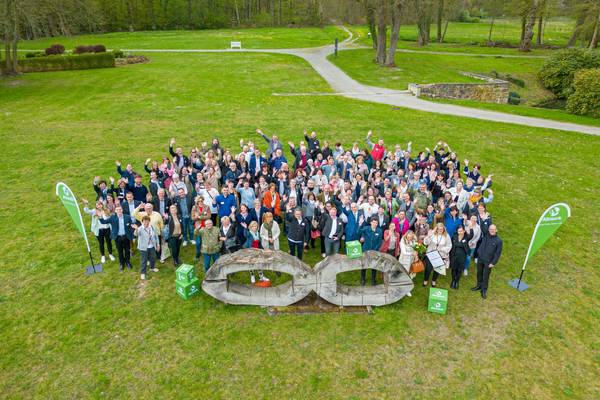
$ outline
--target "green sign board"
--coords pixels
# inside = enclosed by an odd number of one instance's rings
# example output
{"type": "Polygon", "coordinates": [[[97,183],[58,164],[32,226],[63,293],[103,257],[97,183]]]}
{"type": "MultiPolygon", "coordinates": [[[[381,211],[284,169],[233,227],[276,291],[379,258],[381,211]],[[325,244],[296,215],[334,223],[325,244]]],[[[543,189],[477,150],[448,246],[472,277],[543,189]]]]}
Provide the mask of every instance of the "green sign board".
{"type": "Polygon", "coordinates": [[[429,294],[428,307],[428,311],[431,312],[441,314],[445,314],[447,310],[448,296],[448,292],[446,289],[434,288],[430,288],[429,294]]]}
{"type": "Polygon", "coordinates": [[[85,240],[88,251],[89,253],[90,251],[89,243],[86,235],[84,226],[80,210],[75,196],[71,190],[65,183],[59,182],[56,186],[56,194],[59,198],[73,221],[76,227],[79,231],[85,240]]]}
{"type": "Polygon", "coordinates": [[[360,258],[362,255],[362,247],[360,242],[358,241],[348,241],[350,242],[346,242],[346,252],[348,257],[351,258],[360,258]]]}
{"type": "Polygon", "coordinates": [[[564,203],[557,203],[546,209],[540,218],[535,228],[525,260],[523,267],[524,270],[529,258],[535,254],[541,247],[570,216],[570,209],[568,205],[564,203]]]}

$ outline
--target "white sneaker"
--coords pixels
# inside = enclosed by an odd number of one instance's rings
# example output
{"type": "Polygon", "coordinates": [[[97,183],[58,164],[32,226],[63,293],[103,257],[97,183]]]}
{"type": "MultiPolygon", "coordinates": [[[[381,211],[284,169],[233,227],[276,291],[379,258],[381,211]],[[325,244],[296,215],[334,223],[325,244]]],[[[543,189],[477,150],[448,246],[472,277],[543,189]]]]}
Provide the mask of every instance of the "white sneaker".
{"type": "Polygon", "coordinates": [[[105,256],[101,256],[101,260],[100,260],[103,265],[106,261],[106,260],[105,256]]]}
{"type": "Polygon", "coordinates": [[[250,280],[253,285],[256,281],[254,274],[251,274],[250,280]]]}
{"type": "Polygon", "coordinates": [[[157,268],[152,268],[151,271],[157,273],[155,272],[159,272],[159,269],[157,268]]]}
{"type": "Polygon", "coordinates": [[[146,275],[145,274],[141,274],[141,280],[146,280],[146,275]]]}
{"type": "Polygon", "coordinates": [[[111,254],[109,254],[109,258],[111,261],[115,261],[115,257],[111,254]]]}
{"type": "Polygon", "coordinates": [[[468,276],[468,270],[465,269],[464,272],[464,276],[468,276]]]}
{"type": "Polygon", "coordinates": [[[327,256],[325,255],[327,254],[323,253],[321,254],[322,258],[325,258],[327,256]]]}
{"type": "Polygon", "coordinates": [[[187,246],[188,241],[187,243],[187,241],[183,241],[182,246],[185,246],[183,247],[187,246]]]}
{"type": "Polygon", "coordinates": [[[412,293],[410,292],[408,292],[407,295],[408,297],[412,297],[412,293]]]}
{"type": "Polygon", "coordinates": [[[148,260],[146,265],[149,266],[150,266],[150,262],[148,260]]]}
{"type": "Polygon", "coordinates": [[[270,281],[270,279],[266,277],[262,276],[261,278],[260,276],[260,281],[262,282],[266,282],[270,281]]]}

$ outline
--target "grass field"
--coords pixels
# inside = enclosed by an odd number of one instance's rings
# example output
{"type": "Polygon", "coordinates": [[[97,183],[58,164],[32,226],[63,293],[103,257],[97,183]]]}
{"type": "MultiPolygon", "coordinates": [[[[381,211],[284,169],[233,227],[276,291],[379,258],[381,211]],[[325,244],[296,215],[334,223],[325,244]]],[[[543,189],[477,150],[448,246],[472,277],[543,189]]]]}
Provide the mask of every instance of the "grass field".
{"type": "Polygon", "coordinates": [[[460,72],[470,72],[492,76],[491,72],[495,71],[504,76],[509,75],[523,80],[526,84],[523,88],[514,84],[510,84],[510,91],[518,93],[521,97],[522,103],[518,106],[470,101],[451,101],[466,106],[522,115],[592,125],[600,125],[600,120],[592,118],[573,115],[561,110],[554,110],[531,107],[544,99],[551,98],[552,94],[543,87],[537,78],[537,74],[543,63],[543,58],[519,58],[485,57],[478,55],[469,56],[445,54],[403,53],[396,53],[396,68],[382,68],[373,62],[374,51],[370,49],[354,49],[339,52],[337,57],[332,55],[328,58],[353,78],[364,84],[401,90],[406,90],[409,83],[443,83],[482,82],[464,75],[460,72]]]}
{"type": "Polygon", "coordinates": [[[79,45],[102,44],[108,48],[119,49],[221,49],[230,47],[230,41],[241,41],[244,48],[282,48],[313,47],[333,43],[335,38],[342,39],[346,37],[346,33],[336,26],[326,26],[322,28],[260,28],[238,29],[204,30],[187,31],[183,30],[171,31],[116,32],[103,34],[83,35],[71,37],[56,37],[20,42],[19,49],[43,49],[55,43],[63,44],[68,51],[79,45]]]}
{"type": "MultiPolygon", "coordinates": [[[[491,20],[483,20],[477,23],[449,22],[445,38],[443,44],[432,43],[422,48],[424,50],[446,47],[450,49],[460,46],[479,45],[487,42],[491,20]]],[[[569,39],[576,21],[568,19],[551,19],[545,23],[543,42],[545,45],[564,46],[569,39]]],[[[494,23],[492,41],[506,43],[517,46],[519,42],[521,31],[520,21],[514,19],[497,19],[494,23]]],[[[401,46],[411,45],[407,42],[417,42],[417,30],[416,25],[402,25],[400,31],[401,46]]],[[[359,43],[371,46],[372,40],[367,36],[368,28],[363,26],[354,26],[352,30],[360,36],[359,43]]],[[[436,39],[436,27],[432,25],[431,34],[434,42],[436,39]]],[[[495,50],[519,53],[516,49],[501,48],[495,50]]],[[[544,49],[535,49],[532,54],[544,53],[544,49]]],[[[534,34],[537,35],[537,24],[534,34]]],[[[537,37],[534,35],[534,44],[537,37]]]]}
{"type": "MultiPolygon", "coordinates": [[[[0,139],[6,144],[0,234],[4,238],[0,263],[0,392],[2,398],[296,398],[343,399],[400,398],[591,399],[600,397],[600,372],[598,243],[600,231],[594,223],[600,216],[597,205],[600,138],[596,137],[405,110],[332,96],[282,97],[271,93],[322,92],[331,90],[302,59],[280,55],[254,54],[151,54],[151,63],[111,69],[34,74],[0,80],[0,139]],[[488,301],[469,291],[474,276],[462,280],[460,291],[451,291],[448,315],[442,316],[426,313],[426,293],[418,276],[413,297],[376,310],[373,315],[315,315],[270,317],[259,307],[226,306],[203,294],[186,302],[175,296],[173,271],[165,267],[141,289],[137,272],[118,273],[115,263],[108,264],[104,273],[86,278],[82,270],[87,261],[82,242],[54,193],[55,182],[66,181],[79,196],[93,197],[91,182],[94,175],[115,175],[114,159],[131,162],[138,171],[147,157],[157,158],[166,153],[170,136],[187,149],[217,135],[226,147],[235,148],[240,138],[255,138],[254,128],[278,133],[284,141],[298,140],[304,128],[315,129],[323,140],[350,142],[362,139],[369,128],[389,143],[410,141],[418,150],[443,138],[464,158],[482,163],[484,173],[494,173],[495,200],[489,207],[505,244],[504,255],[492,275],[488,301]],[[572,205],[572,218],[530,263],[525,279],[533,287],[521,295],[504,283],[518,274],[536,219],[548,205],[562,200],[572,205]]],[[[313,265],[320,257],[313,250],[306,259],[313,265]]],[[[186,247],[182,259],[192,261],[193,251],[186,247]]],[[[440,279],[440,287],[448,287],[447,279],[440,279]]]]}

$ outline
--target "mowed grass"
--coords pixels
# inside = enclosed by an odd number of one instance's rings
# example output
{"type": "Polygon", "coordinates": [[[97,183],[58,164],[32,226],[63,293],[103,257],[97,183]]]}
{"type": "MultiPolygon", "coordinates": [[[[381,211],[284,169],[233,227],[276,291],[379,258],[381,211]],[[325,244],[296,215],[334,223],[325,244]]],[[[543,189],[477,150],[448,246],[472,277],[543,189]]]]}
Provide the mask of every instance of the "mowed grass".
{"type": "MultiPolygon", "coordinates": [[[[417,36],[418,31],[415,25],[402,25],[400,31],[400,47],[420,49],[425,51],[442,49],[446,51],[469,52],[476,51],[479,46],[487,42],[490,28],[491,18],[475,23],[457,22],[453,21],[449,22],[443,44],[436,43],[437,37],[436,25],[432,24],[431,35],[432,41],[429,46],[420,47],[416,46],[417,36]]],[[[575,20],[563,18],[545,20],[543,41],[544,45],[559,46],[566,45],[575,26],[575,20]]],[[[503,18],[495,20],[492,35],[492,41],[505,43],[514,46],[519,44],[521,32],[521,25],[519,19],[503,18]]],[[[359,43],[367,45],[372,45],[371,39],[367,34],[369,29],[365,26],[353,26],[352,30],[360,36],[359,43]]],[[[516,48],[491,48],[491,50],[506,53],[520,54],[516,48]]],[[[534,49],[532,54],[544,54],[548,50],[540,49],[534,49]]],[[[535,44],[537,32],[537,25],[536,25],[533,39],[535,44]]],[[[484,52],[488,52],[487,48],[484,52]]]]}
{"type": "Polygon", "coordinates": [[[316,27],[292,28],[251,28],[241,29],[154,31],[126,32],[117,32],[102,34],[92,34],[67,37],[56,37],[25,41],[19,43],[19,49],[43,49],[55,43],[63,44],[70,51],[79,45],[102,44],[108,48],[117,49],[219,49],[230,48],[230,41],[241,41],[244,48],[281,48],[314,47],[333,43],[336,37],[342,40],[348,35],[337,26],[326,26],[322,28],[316,27]]]}
{"type": "Polygon", "coordinates": [[[510,75],[525,82],[525,87],[520,87],[511,82],[510,91],[520,94],[522,102],[519,106],[462,100],[442,100],[466,106],[521,115],[589,125],[600,125],[600,119],[570,114],[562,110],[546,109],[532,106],[541,101],[552,97],[552,93],[546,90],[536,76],[544,63],[544,58],[508,58],[500,56],[490,57],[475,54],[467,55],[412,53],[397,52],[395,57],[396,67],[381,67],[373,61],[374,51],[370,49],[354,49],[339,52],[337,57],[332,55],[328,58],[351,77],[364,84],[401,90],[407,90],[409,83],[478,83],[483,81],[465,76],[460,72],[467,72],[493,76],[492,71],[496,71],[503,76],[510,75]]]}
{"type": "MultiPolygon", "coordinates": [[[[341,399],[402,398],[591,399],[600,396],[599,375],[598,251],[600,210],[597,206],[600,138],[591,136],[424,113],[330,96],[282,97],[271,93],[327,91],[328,87],[305,62],[289,56],[258,54],[150,55],[151,63],[112,69],[33,74],[0,81],[0,138],[4,144],[3,195],[0,205],[2,248],[0,267],[0,392],[4,398],[310,398],[341,399]],[[236,149],[240,138],[259,140],[254,131],[257,126],[286,140],[298,141],[304,128],[315,129],[323,140],[349,142],[361,141],[369,128],[388,143],[412,141],[416,150],[445,139],[461,157],[482,163],[484,173],[494,173],[495,200],[489,207],[505,244],[504,255],[492,275],[488,301],[467,289],[475,282],[473,274],[461,281],[461,290],[450,292],[448,315],[442,316],[426,312],[426,291],[420,287],[422,276],[416,277],[413,297],[375,310],[374,315],[290,315],[269,317],[261,307],[226,306],[204,294],[185,302],[175,294],[174,273],[166,266],[141,289],[137,272],[118,273],[116,263],[108,263],[105,272],[88,278],[82,273],[87,260],[82,241],[53,191],[56,181],[68,182],[77,195],[92,198],[92,177],[115,175],[114,159],[131,162],[138,171],[146,158],[166,155],[169,137],[174,136],[185,149],[217,136],[228,148],[236,149]],[[535,222],[546,206],[562,200],[571,204],[573,216],[530,262],[525,278],[532,288],[520,295],[505,282],[518,275],[535,222]]],[[[192,262],[192,248],[184,248],[183,261],[192,262]]],[[[313,265],[321,257],[312,250],[306,260],[313,265]]],[[[441,278],[439,286],[448,288],[448,278],[441,278]]]]}

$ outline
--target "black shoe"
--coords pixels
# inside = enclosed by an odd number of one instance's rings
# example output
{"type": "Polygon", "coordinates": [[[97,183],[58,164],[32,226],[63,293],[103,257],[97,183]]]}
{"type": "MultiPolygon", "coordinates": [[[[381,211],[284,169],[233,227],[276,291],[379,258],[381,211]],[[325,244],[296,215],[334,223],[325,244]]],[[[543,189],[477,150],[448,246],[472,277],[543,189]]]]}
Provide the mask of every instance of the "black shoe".
{"type": "Polygon", "coordinates": [[[376,280],[372,280],[372,286],[378,285],[377,284],[376,280]]]}
{"type": "Polygon", "coordinates": [[[277,277],[281,277],[281,272],[280,271],[276,271],[275,273],[277,277]]]}
{"type": "Polygon", "coordinates": [[[477,291],[481,290],[481,287],[480,286],[476,286],[476,287],[471,288],[471,291],[477,291]]]}
{"type": "Polygon", "coordinates": [[[122,271],[120,272],[124,271],[124,265],[122,264],[120,264],[119,269],[119,271],[122,271]]]}
{"type": "Polygon", "coordinates": [[[486,290],[481,290],[481,297],[484,299],[488,298],[487,297],[486,290]]]}
{"type": "Polygon", "coordinates": [[[361,279],[361,285],[364,286],[366,285],[366,280],[365,279],[361,279]]]}
{"type": "Polygon", "coordinates": [[[459,288],[459,283],[460,282],[456,281],[455,280],[454,289],[458,290],[459,288]]]}
{"type": "Polygon", "coordinates": [[[131,270],[132,268],[132,266],[130,262],[128,262],[126,263],[128,268],[131,270]]]}

